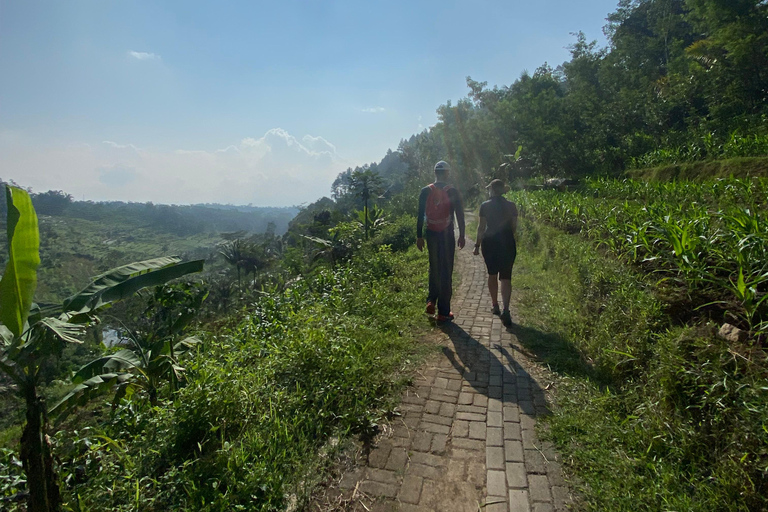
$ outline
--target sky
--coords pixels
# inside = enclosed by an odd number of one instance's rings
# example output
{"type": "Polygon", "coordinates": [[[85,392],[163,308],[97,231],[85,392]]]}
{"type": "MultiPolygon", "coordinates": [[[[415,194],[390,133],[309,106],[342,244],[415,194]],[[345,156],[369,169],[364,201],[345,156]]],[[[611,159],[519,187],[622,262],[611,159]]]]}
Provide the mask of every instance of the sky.
{"type": "Polygon", "coordinates": [[[510,85],[525,71],[532,72],[545,62],[555,66],[570,59],[568,48],[579,30],[602,47],[607,43],[601,29],[619,0],[409,0],[199,1],[97,0],[0,0],[0,178],[38,191],[63,190],[79,200],[115,200],[172,204],[213,203],[282,206],[306,204],[329,194],[334,177],[348,168],[378,161],[401,141],[437,123],[436,108],[467,96],[466,76],[498,86],[510,85]]]}

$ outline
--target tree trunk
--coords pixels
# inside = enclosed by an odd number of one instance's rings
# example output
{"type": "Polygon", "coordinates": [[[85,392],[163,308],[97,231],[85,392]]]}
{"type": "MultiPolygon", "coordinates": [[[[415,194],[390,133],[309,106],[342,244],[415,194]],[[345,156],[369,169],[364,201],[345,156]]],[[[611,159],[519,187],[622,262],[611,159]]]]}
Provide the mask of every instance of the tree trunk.
{"type": "Polygon", "coordinates": [[[29,491],[28,512],[58,512],[60,508],[60,496],[53,465],[53,460],[48,440],[45,435],[45,404],[42,398],[37,396],[35,384],[30,384],[25,391],[26,411],[26,420],[21,439],[21,457],[27,480],[27,486],[29,491]]]}

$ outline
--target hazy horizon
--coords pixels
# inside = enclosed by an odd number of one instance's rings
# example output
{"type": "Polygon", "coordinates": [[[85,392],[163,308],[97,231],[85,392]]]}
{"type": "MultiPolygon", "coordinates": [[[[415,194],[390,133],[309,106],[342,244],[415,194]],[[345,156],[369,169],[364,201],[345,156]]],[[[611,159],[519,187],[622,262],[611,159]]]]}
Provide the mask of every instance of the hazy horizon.
{"type": "Polygon", "coordinates": [[[149,202],[160,204],[216,203],[237,205],[292,206],[309,203],[329,194],[333,179],[348,168],[378,161],[401,140],[434,125],[438,106],[467,96],[466,76],[500,86],[512,84],[525,70],[531,72],[546,62],[555,67],[570,58],[567,46],[575,41],[574,32],[583,31],[588,39],[606,44],[601,29],[618,0],[518,2],[373,2],[285,2],[278,4],[175,2],[159,5],[146,1],[124,4],[78,1],[0,3],[0,67],[10,79],[0,82],[0,178],[40,191],[63,190],[79,200],[149,202]]]}

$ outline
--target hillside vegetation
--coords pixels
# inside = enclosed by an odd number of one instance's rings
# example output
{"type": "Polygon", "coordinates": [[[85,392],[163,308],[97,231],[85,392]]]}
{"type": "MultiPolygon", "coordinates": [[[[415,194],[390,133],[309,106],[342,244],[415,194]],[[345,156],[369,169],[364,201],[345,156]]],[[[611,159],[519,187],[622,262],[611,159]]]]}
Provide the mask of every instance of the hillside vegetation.
{"type": "MultiPolygon", "coordinates": [[[[586,511],[759,510],[768,508],[767,370],[768,274],[765,161],[768,156],[768,4],[761,0],[621,0],[606,26],[610,45],[602,49],[577,34],[569,61],[555,67],[545,64],[508,85],[491,87],[468,78],[468,97],[439,107],[437,125],[408,138],[377,162],[340,173],[326,197],[300,211],[239,211],[221,207],[78,203],[61,191],[32,195],[40,218],[40,286],[24,285],[37,301],[63,304],[94,277],[120,264],[174,253],[207,261],[205,273],[147,289],[129,299],[75,311],[28,305],[31,329],[2,332],[0,491],[5,509],[24,510],[36,484],[20,461],[19,441],[30,410],[37,419],[48,481],[58,481],[62,502],[30,510],[299,510],[347,436],[370,439],[389,415],[421,352],[414,340],[427,322],[421,317],[426,258],[414,250],[417,191],[431,180],[434,162],[447,159],[468,207],[477,206],[491,177],[509,181],[522,214],[519,259],[513,282],[523,314],[515,335],[554,370],[554,405],[548,434],[566,456],[566,469],[586,511]],[[18,359],[33,369],[35,397],[22,392],[26,382],[6,367],[18,359]],[[541,184],[550,176],[581,179],[573,190],[544,190],[541,184]],[[117,332],[109,347],[99,343],[105,324],[117,332]],[[717,334],[724,322],[733,326],[727,339],[717,334]]],[[[124,268],[121,279],[188,263],[163,258],[124,268]]],[[[6,269],[13,267],[13,246],[8,240],[3,256],[6,269]]]]}

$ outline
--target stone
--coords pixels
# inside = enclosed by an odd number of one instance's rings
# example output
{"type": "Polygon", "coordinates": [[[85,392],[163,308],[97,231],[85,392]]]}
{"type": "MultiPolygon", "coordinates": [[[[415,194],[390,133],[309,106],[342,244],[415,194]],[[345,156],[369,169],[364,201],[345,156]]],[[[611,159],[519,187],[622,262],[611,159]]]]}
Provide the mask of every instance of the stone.
{"type": "Polygon", "coordinates": [[[742,343],[746,341],[748,337],[748,332],[740,329],[733,325],[726,323],[724,323],[718,332],[718,336],[723,339],[729,342],[734,343],[742,343]]]}

